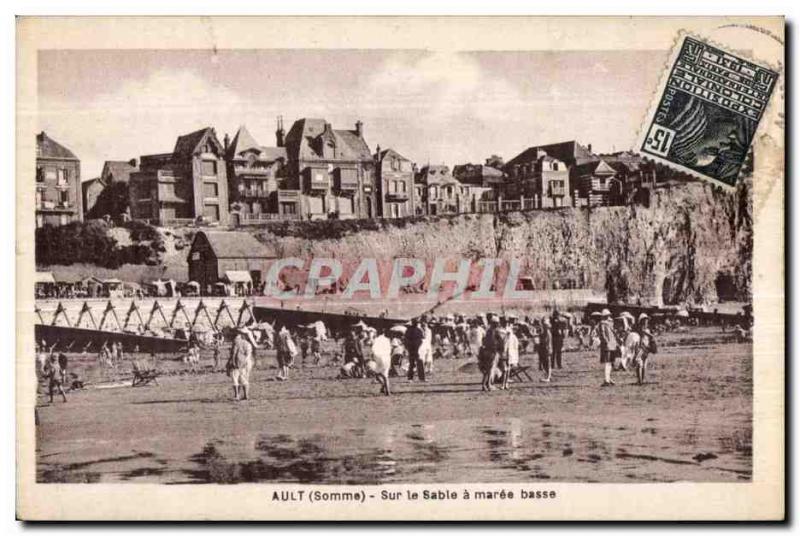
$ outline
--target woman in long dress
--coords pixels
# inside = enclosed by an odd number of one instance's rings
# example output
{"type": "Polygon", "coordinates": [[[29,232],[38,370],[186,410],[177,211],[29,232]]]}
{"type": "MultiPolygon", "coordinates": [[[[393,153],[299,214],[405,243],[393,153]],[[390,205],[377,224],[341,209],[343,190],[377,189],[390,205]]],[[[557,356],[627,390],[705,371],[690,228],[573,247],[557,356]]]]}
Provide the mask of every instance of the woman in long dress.
{"type": "Polygon", "coordinates": [[[367,367],[373,372],[377,380],[381,386],[381,393],[387,396],[391,395],[389,381],[389,374],[392,364],[392,346],[391,341],[386,334],[382,333],[374,339],[371,346],[372,354],[372,359],[367,363],[367,367]]]}

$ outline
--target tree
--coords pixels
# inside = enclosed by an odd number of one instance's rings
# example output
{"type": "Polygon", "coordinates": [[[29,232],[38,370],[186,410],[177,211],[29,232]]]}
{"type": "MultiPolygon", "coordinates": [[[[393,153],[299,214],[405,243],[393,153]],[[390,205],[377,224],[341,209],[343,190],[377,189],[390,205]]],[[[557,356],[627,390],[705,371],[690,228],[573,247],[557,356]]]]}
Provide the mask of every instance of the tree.
{"type": "Polygon", "coordinates": [[[486,166],[495,168],[500,170],[504,165],[504,160],[500,155],[493,154],[488,158],[486,160],[486,166]]]}
{"type": "Polygon", "coordinates": [[[114,221],[119,221],[123,215],[128,211],[129,205],[129,197],[128,184],[124,182],[114,182],[102,190],[97,199],[96,203],[88,213],[87,216],[91,219],[99,219],[109,215],[114,221]]]}

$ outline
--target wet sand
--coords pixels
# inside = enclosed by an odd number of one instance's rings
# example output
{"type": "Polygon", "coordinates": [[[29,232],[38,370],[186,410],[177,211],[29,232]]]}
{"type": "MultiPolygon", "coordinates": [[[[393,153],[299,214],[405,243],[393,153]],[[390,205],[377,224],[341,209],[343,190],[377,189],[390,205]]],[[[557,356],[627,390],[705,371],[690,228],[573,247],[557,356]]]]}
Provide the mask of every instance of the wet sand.
{"type": "MultiPolygon", "coordinates": [[[[633,372],[615,372],[615,387],[601,387],[602,373],[596,352],[574,351],[564,354],[564,369],[554,371],[552,383],[513,383],[510,390],[481,393],[479,373],[464,371],[467,359],[440,359],[427,384],[394,378],[391,397],[380,396],[375,380],[336,380],[336,366],[314,366],[293,369],[291,382],[275,382],[274,356],[264,351],[251,379],[252,400],[234,403],[230,381],[224,373],[178,374],[186,366],[176,360],[159,365],[174,374],[161,377],[158,386],[95,388],[69,393],[69,402],[48,404],[45,396],[39,396],[37,438],[37,479],[42,482],[130,482],[183,483],[286,482],[344,484],[550,481],[577,482],[749,481],[752,471],[752,345],[737,343],[716,328],[697,328],[688,333],[665,335],[659,353],[652,358],[648,384],[637,387],[633,372]]],[[[116,375],[97,369],[93,356],[72,356],[71,367],[89,381],[110,380],[122,384],[131,369],[126,362],[116,375]]],[[[534,379],[538,377],[533,356],[524,355],[521,364],[533,365],[534,379]]]]}

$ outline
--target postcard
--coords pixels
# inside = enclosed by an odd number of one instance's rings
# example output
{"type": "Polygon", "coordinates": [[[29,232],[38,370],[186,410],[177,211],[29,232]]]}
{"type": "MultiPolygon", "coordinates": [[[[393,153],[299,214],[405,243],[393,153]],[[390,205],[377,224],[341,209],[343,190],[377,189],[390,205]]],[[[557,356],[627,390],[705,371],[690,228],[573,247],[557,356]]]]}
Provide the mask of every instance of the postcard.
{"type": "Polygon", "coordinates": [[[783,17],[20,17],[17,24],[17,516],[26,520],[780,520],[784,518],[784,247],[785,79],[783,17]]]}

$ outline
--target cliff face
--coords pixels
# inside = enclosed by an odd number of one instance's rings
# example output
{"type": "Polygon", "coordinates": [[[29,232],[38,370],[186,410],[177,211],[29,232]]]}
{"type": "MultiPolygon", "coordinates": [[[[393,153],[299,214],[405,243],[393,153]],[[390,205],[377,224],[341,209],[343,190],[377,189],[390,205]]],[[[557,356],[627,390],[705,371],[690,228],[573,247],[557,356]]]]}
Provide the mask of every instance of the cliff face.
{"type": "Polygon", "coordinates": [[[332,257],[341,260],[346,276],[365,256],[387,261],[400,257],[422,258],[429,263],[440,257],[478,259],[484,258],[517,259],[523,266],[522,274],[532,278],[537,289],[572,286],[606,291],[610,301],[658,303],[712,303],[717,301],[720,280],[731,297],[749,301],[751,289],[752,207],[749,181],[745,181],[735,192],[727,192],[700,182],[656,190],[647,206],[633,206],[486,215],[465,215],[443,219],[419,220],[399,226],[389,223],[370,223],[371,228],[359,230],[352,222],[309,222],[310,227],[304,230],[304,223],[277,226],[259,233],[259,238],[273,245],[282,257],[332,257]]]}

